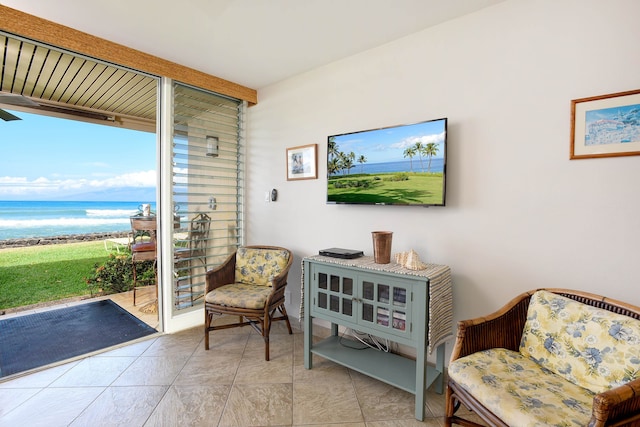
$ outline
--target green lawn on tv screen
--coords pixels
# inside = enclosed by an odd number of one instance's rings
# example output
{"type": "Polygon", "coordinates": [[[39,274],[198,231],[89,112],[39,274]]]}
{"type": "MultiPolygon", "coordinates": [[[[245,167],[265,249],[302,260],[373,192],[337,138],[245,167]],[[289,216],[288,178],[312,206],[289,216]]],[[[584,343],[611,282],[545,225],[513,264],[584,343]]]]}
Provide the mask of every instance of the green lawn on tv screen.
{"type": "Polygon", "coordinates": [[[328,179],[328,202],[351,203],[410,204],[423,204],[430,205],[443,203],[443,182],[444,178],[442,173],[425,173],[398,172],[385,174],[358,174],[342,176],[333,176],[328,179]]]}

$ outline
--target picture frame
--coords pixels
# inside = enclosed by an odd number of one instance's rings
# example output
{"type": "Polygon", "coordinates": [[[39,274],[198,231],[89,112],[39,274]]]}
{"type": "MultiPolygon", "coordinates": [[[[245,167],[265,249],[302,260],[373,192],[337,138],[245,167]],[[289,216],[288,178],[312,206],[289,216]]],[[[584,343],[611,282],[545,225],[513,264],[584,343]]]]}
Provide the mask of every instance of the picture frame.
{"type": "Polygon", "coordinates": [[[571,136],[570,159],[581,159],[640,155],[640,90],[622,92],[573,100],[571,100],[571,136]]]}
{"type": "Polygon", "coordinates": [[[310,144],[306,145],[287,148],[286,150],[287,180],[294,180],[317,179],[317,144],[310,144]]]}

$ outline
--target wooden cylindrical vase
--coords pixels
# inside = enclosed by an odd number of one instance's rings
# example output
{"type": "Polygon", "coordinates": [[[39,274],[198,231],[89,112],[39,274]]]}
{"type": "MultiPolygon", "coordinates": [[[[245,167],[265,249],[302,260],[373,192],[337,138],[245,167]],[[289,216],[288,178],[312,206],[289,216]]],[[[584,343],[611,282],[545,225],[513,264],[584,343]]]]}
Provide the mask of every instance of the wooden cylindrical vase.
{"type": "Polygon", "coordinates": [[[392,238],[392,232],[388,231],[372,231],[374,259],[375,263],[380,264],[386,264],[390,263],[391,254],[392,238]]]}

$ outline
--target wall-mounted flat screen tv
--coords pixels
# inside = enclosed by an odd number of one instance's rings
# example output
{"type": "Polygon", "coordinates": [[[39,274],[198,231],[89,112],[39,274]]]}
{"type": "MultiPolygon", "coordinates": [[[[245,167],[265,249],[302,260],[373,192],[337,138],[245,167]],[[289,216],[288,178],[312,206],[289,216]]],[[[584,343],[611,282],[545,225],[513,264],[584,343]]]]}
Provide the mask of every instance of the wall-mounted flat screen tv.
{"type": "Polygon", "coordinates": [[[447,117],[416,123],[354,132],[328,136],[327,151],[327,203],[334,204],[413,205],[418,206],[445,206],[447,126],[447,117]]]}

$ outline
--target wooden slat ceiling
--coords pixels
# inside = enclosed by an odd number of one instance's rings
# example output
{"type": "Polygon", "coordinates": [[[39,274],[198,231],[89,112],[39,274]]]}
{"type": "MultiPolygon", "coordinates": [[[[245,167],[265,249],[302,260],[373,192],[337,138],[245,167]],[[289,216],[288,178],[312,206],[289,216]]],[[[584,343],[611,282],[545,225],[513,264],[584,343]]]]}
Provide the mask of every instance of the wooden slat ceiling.
{"type": "MultiPolygon", "coordinates": [[[[84,111],[101,114],[113,121],[133,120],[152,125],[155,121],[156,113],[157,79],[140,73],[109,65],[77,55],[62,52],[0,34],[0,49],[2,49],[2,69],[0,75],[0,91],[25,96],[39,104],[33,110],[66,112],[72,115],[77,111],[80,117],[84,111]]],[[[20,108],[23,112],[29,109],[20,108]]],[[[5,104],[5,108],[12,108],[5,104]]]]}

